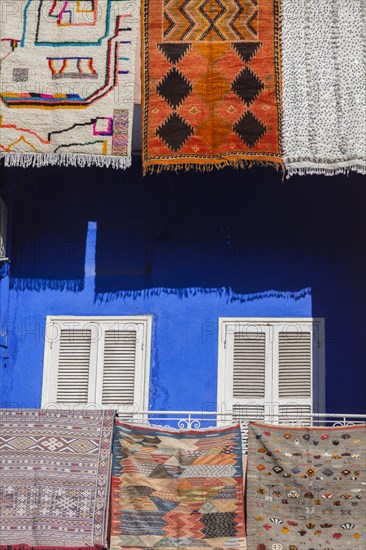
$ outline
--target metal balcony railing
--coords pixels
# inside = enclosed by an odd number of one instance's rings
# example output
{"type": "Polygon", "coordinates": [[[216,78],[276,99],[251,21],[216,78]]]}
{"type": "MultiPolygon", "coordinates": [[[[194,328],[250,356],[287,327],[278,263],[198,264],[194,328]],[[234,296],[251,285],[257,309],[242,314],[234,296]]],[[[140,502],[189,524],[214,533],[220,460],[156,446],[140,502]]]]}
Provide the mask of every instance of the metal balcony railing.
{"type": "Polygon", "coordinates": [[[250,416],[246,416],[244,410],[241,414],[236,411],[215,412],[195,411],[151,411],[125,412],[127,413],[120,412],[118,416],[121,421],[131,422],[140,424],[155,425],[182,430],[188,430],[201,429],[218,426],[222,427],[240,423],[243,436],[243,453],[247,453],[247,434],[248,422],[253,421],[264,422],[270,424],[279,425],[310,426],[314,427],[319,426],[326,426],[330,427],[354,425],[366,423],[366,414],[359,414],[345,413],[339,414],[319,413],[294,414],[293,410],[288,415],[266,414],[265,417],[261,416],[256,416],[251,413],[250,416]]]}

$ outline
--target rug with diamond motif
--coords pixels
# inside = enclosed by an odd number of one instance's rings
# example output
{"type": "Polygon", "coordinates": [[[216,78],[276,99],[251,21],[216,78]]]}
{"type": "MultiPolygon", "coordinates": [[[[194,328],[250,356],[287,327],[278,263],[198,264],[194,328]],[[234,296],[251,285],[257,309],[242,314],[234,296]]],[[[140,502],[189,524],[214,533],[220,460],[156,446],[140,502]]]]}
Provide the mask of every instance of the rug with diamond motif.
{"type": "Polygon", "coordinates": [[[144,0],[144,24],[143,53],[144,63],[143,164],[145,172],[166,169],[194,168],[204,170],[226,166],[242,167],[256,163],[274,163],[277,167],[282,165],[279,127],[280,111],[280,83],[279,0],[144,0]]]}
{"type": "Polygon", "coordinates": [[[282,550],[319,549],[338,550],[366,548],[366,425],[333,427],[302,428],[276,426],[258,423],[250,423],[248,433],[247,507],[248,545],[251,550],[282,550]]]}
{"type": "Polygon", "coordinates": [[[242,457],[240,427],[236,426],[223,429],[180,431],[151,427],[135,426],[117,422],[115,426],[112,479],[112,507],[111,550],[152,548],[170,550],[181,548],[192,550],[204,549],[219,550],[244,550],[246,546],[244,519],[242,457]]]}
{"type": "Polygon", "coordinates": [[[1,409],[0,414],[0,541],[2,545],[59,546],[75,547],[89,545],[106,545],[106,540],[110,481],[111,451],[113,431],[114,411],[74,411],[19,409],[1,409]]]}

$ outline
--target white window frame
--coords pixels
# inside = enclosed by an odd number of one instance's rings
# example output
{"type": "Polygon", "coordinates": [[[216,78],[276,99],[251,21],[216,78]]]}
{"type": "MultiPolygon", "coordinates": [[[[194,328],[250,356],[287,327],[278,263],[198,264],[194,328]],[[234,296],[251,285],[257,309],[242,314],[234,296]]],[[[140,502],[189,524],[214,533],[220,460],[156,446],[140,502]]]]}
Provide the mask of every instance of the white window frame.
{"type": "MultiPolygon", "coordinates": [[[[235,401],[233,394],[233,365],[229,363],[233,353],[233,338],[227,338],[228,330],[233,334],[244,328],[250,332],[256,332],[256,327],[261,326],[261,331],[268,335],[273,343],[271,351],[266,347],[266,369],[271,369],[271,376],[265,375],[265,420],[270,420],[278,415],[279,402],[278,395],[278,371],[274,368],[274,364],[278,364],[278,343],[273,332],[285,329],[290,332],[305,326],[311,326],[312,340],[312,413],[325,413],[325,327],[324,318],[303,317],[281,318],[247,317],[219,317],[218,322],[218,368],[217,391],[217,403],[219,412],[230,412],[235,401]],[[227,399],[231,391],[231,400],[227,399]]],[[[293,404],[301,404],[301,400],[293,400],[293,404]]],[[[257,401],[254,398],[253,403],[257,401]]]]}
{"type": "Polygon", "coordinates": [[[134,390],[134,405],[133,410],[127,410],[127,406],[115,405],[119,412],[135,412],[148,410],[149,400],[150,370],[152,315],[136,316],[46,316],[45,342],[43,372],[42,399],[42,408],[47,407],[59,406],[56,399],[57,391],[57,362],[60,340],[57,336],[57,330],[64,328],[78,328],[77,324],[87,324],[91,329],[101,327],[101,337],[94,339],[96,344],[92,345],[90,359],[90,370],[88,400],[88,405],[70,405],[73,409],[97,407],[103,409],[115,408],[110,405],[102,405],[98,400],[98,395],[101,399],[102,392],[103,376],[104,342],[105,331],[114,329],[121,330],[136,330],[137,334],[135,381],[134,390]]]}

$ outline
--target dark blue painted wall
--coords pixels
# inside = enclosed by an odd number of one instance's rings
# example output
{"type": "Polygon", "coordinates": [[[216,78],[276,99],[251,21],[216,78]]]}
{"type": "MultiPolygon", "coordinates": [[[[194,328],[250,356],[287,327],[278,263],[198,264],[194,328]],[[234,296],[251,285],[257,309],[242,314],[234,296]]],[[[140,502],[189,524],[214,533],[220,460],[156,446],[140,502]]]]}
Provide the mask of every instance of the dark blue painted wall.
{"type": "Polygon", "coordinates": [[[40,405],[45,315],[153,315],[151,390],[150,407],[157,409],[200,409],[216,402],[217,363],[217,319],[221,316],[326,317],[327,411],[362,413],[366,410],[365,289],[366,225],[365,221],[366,183],[363,176],[295,178],[284,183],[272,169],[253,169],[247,172],[227,170],[209,173],[162,174],[143,178],[138,162],[126,173],[100,169],[6,169],[1,190],[8,204],[11,219],[10,268],[3,267],[0,287],[2,331],[8,333],[7,357],[0,360],[2,404],[28,407],[40,405]]]}

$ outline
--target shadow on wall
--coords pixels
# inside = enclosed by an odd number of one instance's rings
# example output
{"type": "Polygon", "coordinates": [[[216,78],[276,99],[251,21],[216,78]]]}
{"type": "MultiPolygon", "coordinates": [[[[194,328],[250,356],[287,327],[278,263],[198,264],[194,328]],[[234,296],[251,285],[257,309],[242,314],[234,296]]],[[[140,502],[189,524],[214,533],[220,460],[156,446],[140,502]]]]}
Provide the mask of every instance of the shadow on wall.
{"type": "Polygon", "coordinates": [[[345,209],[355,195],[355,208],[359,204],[357,176],[348,179],[346,200],[330,205],[337,182],[321,178],[294,179],[284,184],[274,170],[257,168],[246,172],[227,169],[208,173],[163,173],[158,176],[142,177],[140,164],[136,161],[134,167],[126,172],[96,169],[38,169],[35,179],[23,185],[24,170],[10,169],[6,171],[7,184],[16,188],[11,249],[11,288],[18,290],[54,289],[81,292],[84,286],[88,221],[95,221],[97,225],[95,295],[100,300],[108,300],[150,289],[218,288],[231,287],[237,294],[256,294],[272,289],[291,291],[328,284],[334,272],[346,269],[348,278],[357,272],[358,267],[352,265],[360,259],[360,251],[354,240],[354,234],[361,235],[360,219],[352,212],[341,229],[338,222],[345,217],[345,209]]]}
{"type": "Polygon", "coordinates": [[[73,182],[67,182],[67,173],[62,173],[63,181],[56,178],[48,168],[43,175],[36,173],[34,179],[22,185],[22,173],[17,170],[16,174],[19,184],[16,188],[16,194],[13,209],[13,218],[10,248],[11,261],[10,270],[10,288],[16,290],[30,290],[37,291],[51,289],[62,291],[66,290],[76,292],[84,289],[84,274],[85,252],[88,212],[84,190],[73,182]]]}

